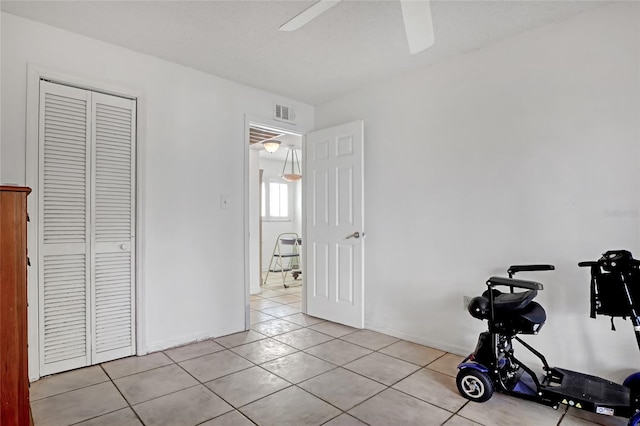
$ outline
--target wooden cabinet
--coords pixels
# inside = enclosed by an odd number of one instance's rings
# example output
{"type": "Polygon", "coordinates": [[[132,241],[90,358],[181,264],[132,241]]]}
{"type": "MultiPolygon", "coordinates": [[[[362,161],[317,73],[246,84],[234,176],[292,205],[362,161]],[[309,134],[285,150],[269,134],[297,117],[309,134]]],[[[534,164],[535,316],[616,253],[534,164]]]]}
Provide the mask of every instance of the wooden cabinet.
{"type": "Polygon", "coordinates": [[[29,409],[29,393],[27,335],[27,242],[26,238],[27,224],[27,196],[31,190],[24,187],[16,187],[0,186],[0,353],[0,425],[28,425],[30,420],[29,409]]]}

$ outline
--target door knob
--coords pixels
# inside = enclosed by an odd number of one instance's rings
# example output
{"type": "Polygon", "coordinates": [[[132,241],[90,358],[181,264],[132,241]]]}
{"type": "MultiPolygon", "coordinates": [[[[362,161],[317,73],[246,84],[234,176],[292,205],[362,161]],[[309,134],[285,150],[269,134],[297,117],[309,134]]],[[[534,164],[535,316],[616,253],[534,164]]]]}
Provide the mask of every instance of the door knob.
{"type": "Polygon", "coordinates": [[[121,250],[126,250],[126,244],[121,244],[120,247],[121,250]]]}
{"type": "Polygon", "coordinates": [[[357,231],[352,234],[346,237],[346,239],[352,238],[356,238],[356,239],[360,237],[360,233],[357,231]]]}

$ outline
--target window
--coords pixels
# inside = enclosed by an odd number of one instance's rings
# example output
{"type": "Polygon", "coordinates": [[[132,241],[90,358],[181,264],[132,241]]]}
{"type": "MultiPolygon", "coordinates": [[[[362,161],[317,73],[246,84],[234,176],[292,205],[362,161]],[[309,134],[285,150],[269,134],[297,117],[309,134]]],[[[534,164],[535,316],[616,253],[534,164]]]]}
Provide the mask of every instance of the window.
{"type": "Polygon", "coordinates": [[[290,193],[288,184],[274,180],[270,180],[262,183],[262,188],[261,213],[264,220],[290,220],[290,193]]]}

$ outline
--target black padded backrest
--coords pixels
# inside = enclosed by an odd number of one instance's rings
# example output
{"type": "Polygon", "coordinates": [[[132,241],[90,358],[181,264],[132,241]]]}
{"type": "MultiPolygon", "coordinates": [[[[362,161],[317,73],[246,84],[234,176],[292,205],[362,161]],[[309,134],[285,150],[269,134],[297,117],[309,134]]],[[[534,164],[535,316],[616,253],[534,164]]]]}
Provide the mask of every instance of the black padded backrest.
{"type": "MultiPolygon", "coordinates": [[[[596,285],[595,292],[595,309],[597,314],[618,317],[627,317],[631,316],[631,307],[629,306],[621,275],[616,273],[604,273],[596,276],[595,281],[596,285]]],[[[635,307],[640,309],[640,274],[636,273],[626,274],[625,277],[635,307]]]]}
{"type": "Polygon", "coordinates": [[[596,264],[590,264],[592,277],[591,288],[591,316],[595,318],[595,314],[617,317],[627,317],[632,315],[632,307],[629,302],[625,288],[626,283],[633,305],[636,309],[640,309],[640,262],[634,258],[630,252],[625,250],[614,250],[605,252],[596,264]]]}

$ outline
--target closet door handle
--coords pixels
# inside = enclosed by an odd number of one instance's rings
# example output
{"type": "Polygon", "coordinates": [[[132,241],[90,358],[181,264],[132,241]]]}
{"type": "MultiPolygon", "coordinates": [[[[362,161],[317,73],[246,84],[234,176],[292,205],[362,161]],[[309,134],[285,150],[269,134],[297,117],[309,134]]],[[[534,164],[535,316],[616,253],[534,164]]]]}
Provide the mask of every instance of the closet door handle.
{"type": "Polygon", "coordinates": [[[357,231],[352,234],[346,237],[346,239],[354,238],[358,239],[360,237],[360,233],[357,231]]]}

